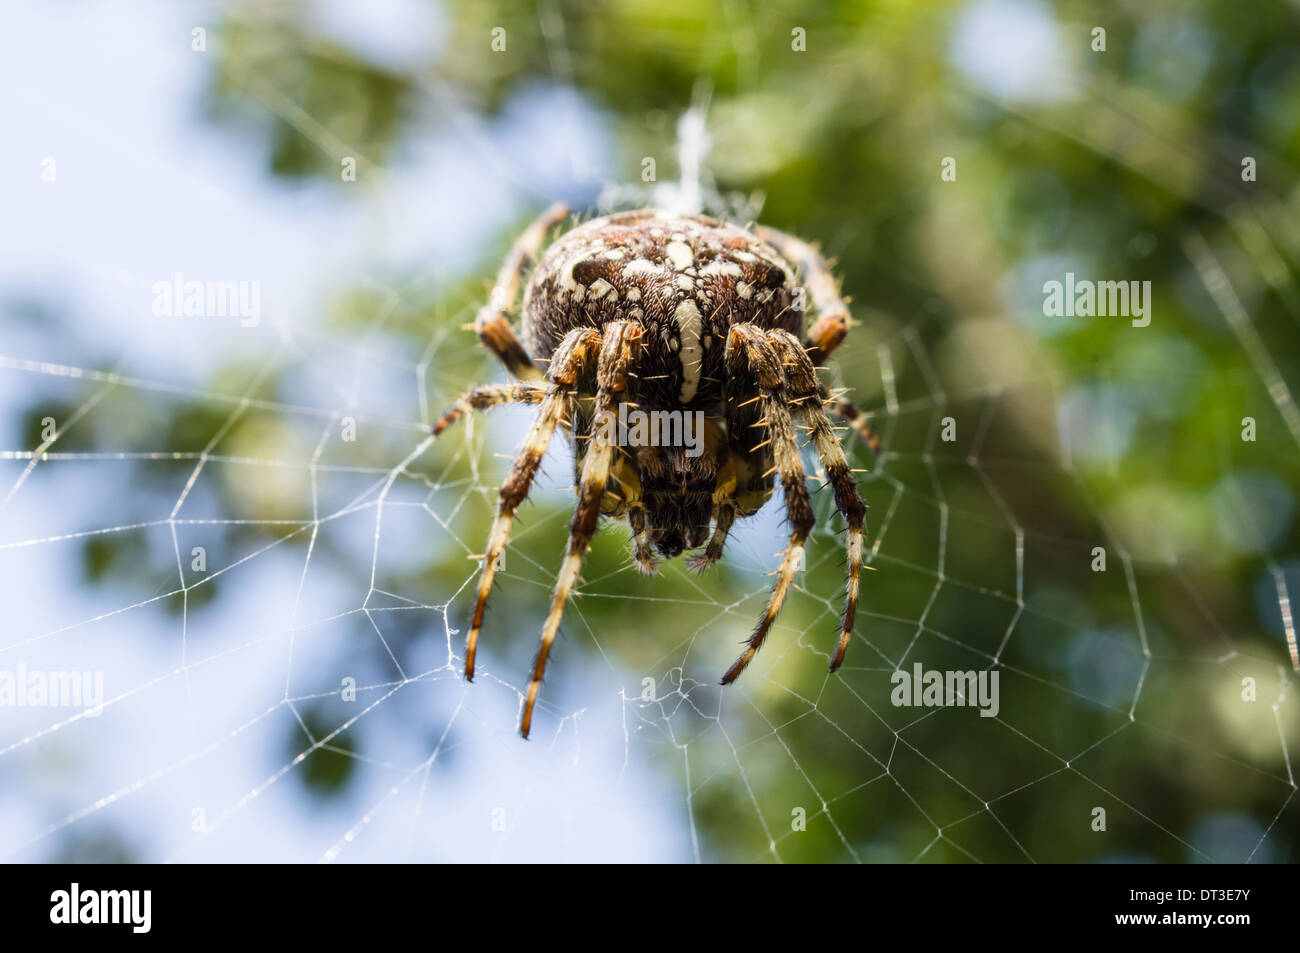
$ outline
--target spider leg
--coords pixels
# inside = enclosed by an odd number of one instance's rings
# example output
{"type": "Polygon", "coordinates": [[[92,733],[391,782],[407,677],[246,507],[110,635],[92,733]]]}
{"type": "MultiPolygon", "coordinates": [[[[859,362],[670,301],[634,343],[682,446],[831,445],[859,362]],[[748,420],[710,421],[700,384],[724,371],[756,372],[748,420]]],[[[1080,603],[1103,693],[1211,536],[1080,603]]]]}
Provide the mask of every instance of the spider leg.
{"type": "Polygon", "coordinates": [[[636,483],[630,486],[627,480],[623,483],[630,491],[627,506],[628,522],[633,534],[634,554],[639,569],[647,575],[657,572],[657,564],[646,526],[646,508],[641,496],[641,489],[638,478],[636,483]]]}
{"type": "Polygon", "coordinates": [[[829,666],[833,673],[842,664],[851,636],[857,607],[864,546],[865,507],[840,444],[824,411],[815,369],[808,355],[794,336],[783,330],[773,330],[768,333],[773,347],[784,366],[790,400],[809,428],[811,440],[823,464],[839,510],[847,522],[847,573],[846,596],[838,648],[829,666]]]}
{"type": "Polygon", "coordinates": [[[442,415],[432,428],[433,435],[437,436],[473,409],[484,410],[507,403],[530,404],[542,404],[548,388],[540,383],[519,381],[504,384],[483,386],[472,389],[457,400],[455,404],[442,415]]]}
{"type": "Polygon", "coordinates": [[[874,455],[879,455],[881,451],[881,440],[870,425],[870,415],[860,410],[850,402],[840,397],[832,397],[823,385],[819,390],[819,395],[827,410],[846,421],[860,438],[865,442],[874,455]]]}
{"type": "Polygon", "coordinates": [[[481,341],[514,376],[528,380],[541,380],[543,376],[536,368],[509,323],[509,315],[517,307],[523,275],[543,245],[547,232],[568,214],[567,207],[558,202],[540,215],[515,241],[501,266],[488,303],[479,310],[476,318],[475,329],[481,341]]]}
{"type": "MultiPolygon", "coordinates": [[[[619,518],[626,516],[632,534],[634,558],[640,571],[648,575],[657,573],[657,562],[647,528],[647,510],[644,503],[640,469],[636,457],[623,446],[614,447],[614,453],[608,476],[609,485],[602,506],[602,513],[619,518]]],[[[581,484],[583,470],[597,408],[595,398],[582,400],[576,409],[570,431],[577,435],[574,459],[575,485],[581,484]]],[[[630,407],[636,406],[632,401],[622,401],[630,407]]]]}
{"type": "Polygon", "coordinates": [[[617,435],[610,423],[621,394],[626,393],[629,368],[639,351],[642,333],[641,326],[628,322],[613,322],[606,325],[602,337],[597,369],[596,413],[583,466],[576,508],[572,519],[567,554],[556,583],[551,608],[545,621],[525,698],[519,733],[525,738],[529,736],[532,715],[549,655],[568,599],[576,582],[582,562],[596,529],[611,468],[617,435]]]}
{"type": "Polygon", "coordinates": [[[760,422],[765,429],[784,492],[787,517],[791,525],[789,542],[766,608],[747,644],[745,650],[721,679],[722,685],[730,684],[741,674],[762,645],[781,607],[799,566],[807,538],[814,524],[814,517],[788,405],[786,379],[780,362],[763,329],[751,324],[739,324],[731,327],[726,347],[725,358],[729,377],[753,380],[759,392],[760,422]]]}
{"type": "Polygon", "coordinates": [[[727,538],[736,516],[736,508],[731,498],[727,498],[717,504],[714,519],[714,531],[704,551],[688,559],[688,567],[695,571],[703,571],[721,559],[727,538]]]}
{"type": "MultiPolygon", "coordinates": [[[[814,364],[820,366],[843,341],[852,323],[846,303],[840,294],[836,280],[827,262],[815,248],[801,240],[775,229],[760,226],[755,229],[757,236],[772,245],[800,268],[807,281],[817,319],[808,331],[803,346],[814,364]]],[[[828,410],[844,419],[867,444],[874,454],[879,454],[881,446],[879,438],[869,424],[869,417],[846,400],[831,397],[824,387],[819,393],[828,410]]]]}
{"type": "Polygon", "coordinates": [[[570,332],[557,348],[549,369],[550,383],[541,402],[541,409],[534,420],[524,445],[500,489],[498,511],[493,524],[477,590],[476,601],[466,644],[465,678],[473,681],[477,642],[482,625],[487,601],[494,579],[498,560],[508,541],[515,512],[528,493],[551,438],[577,385],[581,373],[595,355],[600,343],[599,333],[592,328],[581,328],[570,332]]]}
{"type": "Polygon", "coordinates": [[[757,236],[774,247],[800,269],[807,284],[817,318],[807,334],[804,345],[816,365],[822,364],[843,341],[851,325],[849,310],[839,291],[838,284],[830,267],[821,254],[808,243],[775,229],[759,226],[754,230],[757,236]]]}
{"type": "MultiPolygon", "coordinates": [[[[737,496],[738,478],[736,462],[730,445],[735,442],[735,433],[744,433],[743,440],[750,440],[745,421],[733,414],[733,419],[728,422],[728,446],[724,461],[719,469],[716,488],[713,497],[713,518],[714,529],[706,548],[688,559],[688,568],[697,572],[706,570],[721,559],[730,530],[738,513],[737,496]]],[[[729,408],[738,396],[733,388],[725,393],[729,408]]],[[[750,515],[742,511],[739,515],[750,515]]]]}
{"type": "Polygon", "coordinates": [[[646,574],[654,574],[657,570],[657,565],[646,527],[646,511],[644,505],[639,503],[629,505],[628,518],[633,535],[634,547],[634,555],[639,569],[646,574]]]}

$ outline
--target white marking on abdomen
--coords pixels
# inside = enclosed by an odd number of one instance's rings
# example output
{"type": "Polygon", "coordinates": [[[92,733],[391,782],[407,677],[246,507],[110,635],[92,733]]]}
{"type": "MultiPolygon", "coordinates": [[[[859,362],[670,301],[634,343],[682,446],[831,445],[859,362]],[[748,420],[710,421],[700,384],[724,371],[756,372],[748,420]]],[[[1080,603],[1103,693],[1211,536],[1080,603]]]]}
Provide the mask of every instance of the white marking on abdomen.
{"type": "Polygon", "coordinates": [[[631,278],[638,275],[656,275],[661,273],[665,270],[660,266],[646,259],[636,259],[623,266],[622,271],[622,275],[626,278],[631,278]]]}
{"type": "Polygon", "coordinates": [[[714,260],[700,269],[700,274],[704,276],[715,275],[738,278],[743,276],[743,272],[739,265],[732,261],[720,260],[714,260]]]}
{"type": "Polygon", "coordinates": [[[603,278],[598,278],[588,287],[588,297],[594,300],[599,299],[609,292],[613,291],[616,299],[618,295],[613,285],[603,278]]]}
{"type": "Polygon", "coordinates": [[[679,354],[682,370],[682,381],[679,393],[679,403],[686,403],[693,398],[698,388],[702,367],[702,350],[700,344],[702,321],[701,314],[694,300],[688,298],[679,303],[673,316],[678,326],[681,349],[679,354]]]}
{"type": "Polygon", "coordinates": [[[674,269],[679,272],[691,267],[694,263],[694,253],[690,246],[683,241],[672,241],[666,247],[666,254],[674,269]]]}

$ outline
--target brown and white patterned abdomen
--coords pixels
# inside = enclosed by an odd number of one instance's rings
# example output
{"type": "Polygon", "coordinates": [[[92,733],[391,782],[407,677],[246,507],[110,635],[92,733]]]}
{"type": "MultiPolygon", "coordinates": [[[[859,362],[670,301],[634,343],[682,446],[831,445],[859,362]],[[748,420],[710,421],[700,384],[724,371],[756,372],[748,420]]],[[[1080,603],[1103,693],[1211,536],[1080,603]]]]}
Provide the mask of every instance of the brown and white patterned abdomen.
{"type": "Polygon", "coordinates": [[[645,329],[638,371],[638,399],[660,409],[685,405],[707,408],[719,404],[727,329],[735,323],[750,322],[765,328],[782,328],[802,337],[804,317],[792,267],[770,246],[743,229],[709,218],[643,210],[597,218],[566,233],[542,256],[524,295],[522,330],[524,344],[537,367],[545,371],[546,361],[568,331],[581,326],[600,328],[612,321],[635,321],[645,329]]]}

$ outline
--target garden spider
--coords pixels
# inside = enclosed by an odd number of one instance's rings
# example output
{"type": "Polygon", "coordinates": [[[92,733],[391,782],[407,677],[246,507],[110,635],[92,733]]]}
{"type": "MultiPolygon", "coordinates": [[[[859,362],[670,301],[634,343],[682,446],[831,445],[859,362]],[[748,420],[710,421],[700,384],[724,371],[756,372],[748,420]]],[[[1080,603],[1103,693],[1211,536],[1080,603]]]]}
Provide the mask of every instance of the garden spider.
{"type": "Polygon", "coordinates": [[[509,325],[526,269],[568,209],[556,204],[524,231],[502,264],[491,299],[478,313],[475,327],[481,341],[517,380],[472,389],[433,426],[436,436],[470,410],[514,403],[540,406],[523,447],[500,489],[498,510],[488,542],[466,645],[465,677],[473,679],[477,643],[490,590],[517,508],[524,501],[557,426],[573,440],[578,491],[568,544],[524,699],[519,733],[527,738],[547,659],[600,515],[628,519],[637,565],[653,573],[656,551],[666,559],[703,546],[689,565],[701,570],[720,559],[733,520],[755,514],[774,491],[774,474],[779,475],[791,531],[766,608],[741,655],[721,679],[724,686],[737,678],[760,649],[794,579],[815,521],[795,433],[796,419],[806,427],[847,525],[847,589],[839,641],[829,669],[840,667],[853,629],[863,557],[865,507],[826,410],[848,421],[875,452],[879,446],[864,414],[820,385],[815,371],[844,339],[851,321],[826,261],[807,243],[769,228],[744,229],[715,219],[648,209],[595,218],[561,235],[542,256],[523,295],[522,343],[509,325]],[[649,412],[703,413],[703,452],[676,446],[624,446],[605,425],[623,404],[649,412]],[[818,318],[804,336],[804,297],[791,264],[801,271],[818,318]]]}

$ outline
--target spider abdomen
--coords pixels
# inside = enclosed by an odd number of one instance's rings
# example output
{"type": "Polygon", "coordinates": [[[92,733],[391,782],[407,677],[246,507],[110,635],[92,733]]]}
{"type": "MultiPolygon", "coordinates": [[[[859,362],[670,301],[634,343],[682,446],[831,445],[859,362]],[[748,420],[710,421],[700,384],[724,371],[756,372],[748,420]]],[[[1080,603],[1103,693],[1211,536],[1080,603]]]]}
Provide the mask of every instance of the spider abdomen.
{"type": "Polygon", "coordinates": [[[601,328],[614,321],[633,321],[644,328],[636,399],[658,408],[687,407],[715,410],[722,400],[723,358],[729,326],[742,322],[801,334],[804,321],[803,303],[796,291],[794,269],[775,249],[744,229],[708,217],[679,215],[648,209],[596,218],[562,235],[541,258],[525,292],[522,320],[522,340],[534,364],[544,371],[550,357],[568,332],[581,327],[601,328]]]}

